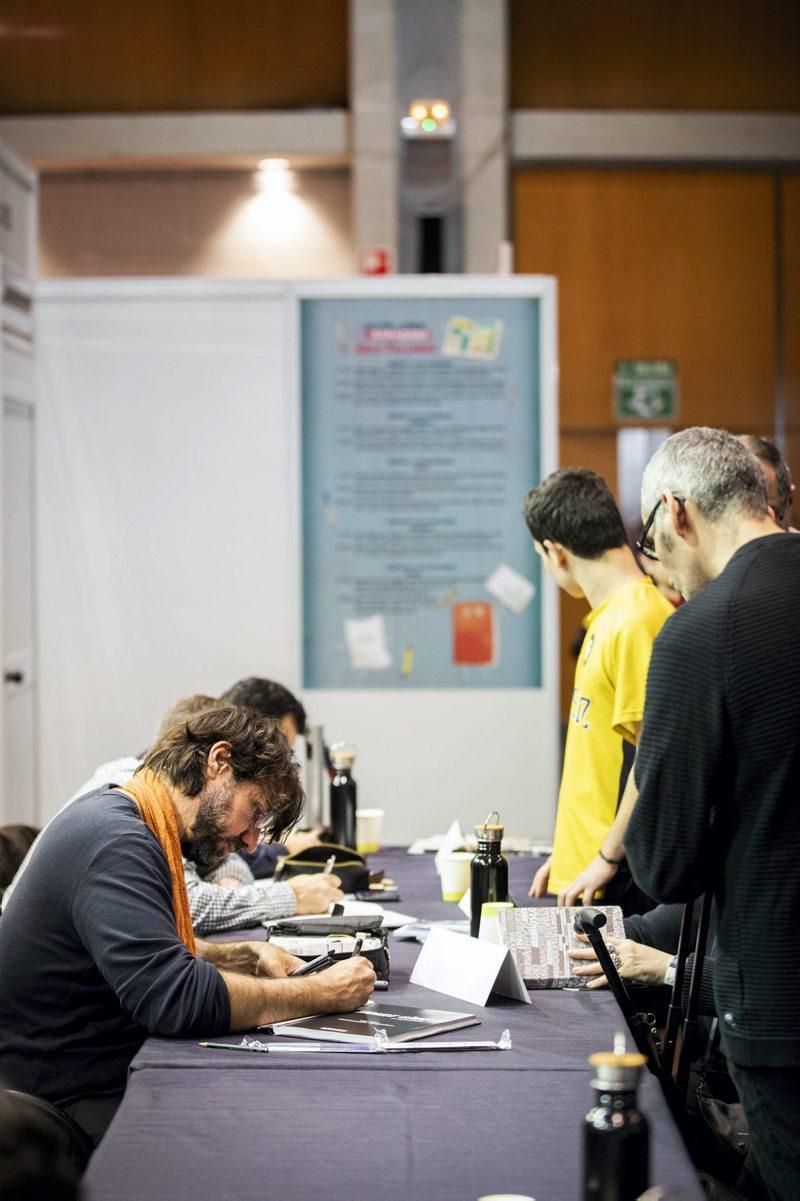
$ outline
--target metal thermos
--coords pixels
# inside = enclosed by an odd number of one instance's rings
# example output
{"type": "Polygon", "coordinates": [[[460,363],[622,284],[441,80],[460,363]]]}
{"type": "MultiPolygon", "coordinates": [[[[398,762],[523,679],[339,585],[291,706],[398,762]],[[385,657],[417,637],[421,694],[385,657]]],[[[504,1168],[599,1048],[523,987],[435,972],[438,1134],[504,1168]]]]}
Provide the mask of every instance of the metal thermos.
{"type": "Polygon", "coordinates": [[[615,1051],[592,1055],[589,1060],[594,1070],[592,1084],[596,1092],[596,1102],[584,1120],[584,1201],[636,1201],[649,1186],[649,1126],[646,1118],[637,1108],[636,1090],[641,1069],[646,1063],[645,1057],[637,1053],[615,1051]]]}
{"type": "Polygon", "coordinates": [[[500,823],[499,813],[493,810],[482,825],[475,826],[474,830],[478,845],[476,854],[471,862],[471,885],[470,889],[471,911],[471,936],[477,938],[479,934],[482,907],[485,902],[504,902],[508,900],[508,864],[501,852],[501,847],[504,828],[500,823]]]}
{"type": "Polygon", "coordinates": [[[323,727],[319,725],[308,725],[305,732],[306,748],[305,774],[304,778],[306,797],[306,823],[310,826],[325,826],[325,808],[326,784],[328,773],[325,758],[323,727]]]}
{"type": "Polygon", "coordinates": [[[352,767],[357,753],[354,747],[344,742],[336,742],[330,748],[330,755],[335,774],[330,784],[330,824],[333,842],[349,848],[356,849],[356,784],[352,776],[352,767]]]}

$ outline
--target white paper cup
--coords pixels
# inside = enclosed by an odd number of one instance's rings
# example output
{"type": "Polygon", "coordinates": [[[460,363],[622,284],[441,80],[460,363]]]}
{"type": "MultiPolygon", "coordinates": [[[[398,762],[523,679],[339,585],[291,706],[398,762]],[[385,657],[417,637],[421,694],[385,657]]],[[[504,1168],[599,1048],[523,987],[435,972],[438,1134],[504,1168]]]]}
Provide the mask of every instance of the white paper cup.
{"type": "Polygon", "coordinates": [[[454,852],[442,858],[440,877],[442,896],[444,901],[459,902],[470,886],[470,867],[473,856],[472,852],[454,852]]]}
{"type": "Polygon", "coordinates": [[[478,939],[500,945],[499,925],[497,914],[500,909],[514,909],[513,902],[485,902],[482,907],[478,939]]]}
{"type": "Polygon", "coordinates": [[[356,835],[357,851],[363,855],[380,850],[381,827],[384,811],[380,809],[359,809],[356,813],[356,835]]]}

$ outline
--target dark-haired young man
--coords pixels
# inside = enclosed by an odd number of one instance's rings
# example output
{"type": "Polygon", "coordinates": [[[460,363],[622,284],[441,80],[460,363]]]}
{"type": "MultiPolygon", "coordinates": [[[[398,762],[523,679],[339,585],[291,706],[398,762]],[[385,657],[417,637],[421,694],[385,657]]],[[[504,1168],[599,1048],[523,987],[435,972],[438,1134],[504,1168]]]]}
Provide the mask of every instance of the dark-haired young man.
{"type": "Polygon", "coordinates": [[[279,722],[292,745],[298,736],[305,733],[307,719],[305,709],[297,697],[285,686],[275,681],[259,677],[249,677],[239,681],[230,687],[222,696],[222,700],[234,705],[254,708],[263,715],[270,717],[279,722]]]}
{"type": "Polygon", "coordinates": [[[557,471],[526,496],[525,518],[539,556],[560,587],[571,596],[588,600],[591,610],[585,620],[585,636],[577,661],[565,750],[552,855],[535,875],[529,895],[541,897],[548,891],[557,895],[560,904],[590,903],[595,893],[604,887],[606,900],[621,904],[626,912],[638,912],[648,903],[633,886],[624,863],[622,840],[636,795],[630,770],[643,716],[646,680],[653,641],[673,608],[641,571],[628,544],[623,523],[611,492],[600,475],[585,469],[572,468],[557,471]]]}
{"type": "Polygon", "coordinates": [[[172,726],[151,748],[141,767],[121,789],[99,788],[66,807],[49,826],[0,919],[0,1073],[12,1086],[64,1106],[93,1136],[103,1131],[124,1089],[128,1065],[149,1033],[164,1037],[208,1037],[302,1015],[356,1009],[370,996],[375,976],[367,960],[358,956],[313,977],[288,978],[301,961],[265,943],[195,944],[181,856],[206,864],[242,847],[253,849],[264,836],[279,835],[299,818],[304,800],[296,760],[276,724],[248,709],[224,705],[172,726]]]}

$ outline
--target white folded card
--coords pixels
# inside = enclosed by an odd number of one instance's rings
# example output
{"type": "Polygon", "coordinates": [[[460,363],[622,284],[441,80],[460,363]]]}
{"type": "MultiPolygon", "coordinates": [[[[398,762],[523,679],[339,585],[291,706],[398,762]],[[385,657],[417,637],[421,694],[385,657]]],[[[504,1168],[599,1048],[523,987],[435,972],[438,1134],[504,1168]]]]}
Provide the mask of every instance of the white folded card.
{"type": "Polygon", "coordinates": [[[410,982],[483,1007],[492,992],[517,999],[528,1005],[531,1001],[513,957],[508,948],[471,938],[440,928],[432,928],[424,943],[410,978],[410,982]]]}

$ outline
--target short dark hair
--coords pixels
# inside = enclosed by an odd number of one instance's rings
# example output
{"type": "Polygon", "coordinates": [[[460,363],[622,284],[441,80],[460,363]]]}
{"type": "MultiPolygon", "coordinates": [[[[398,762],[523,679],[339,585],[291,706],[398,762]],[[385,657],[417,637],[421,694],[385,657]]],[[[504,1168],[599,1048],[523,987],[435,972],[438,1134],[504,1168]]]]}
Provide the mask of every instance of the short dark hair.
{"type": "Polygon", "coordinates": [[[258,677],[249,677],[237,682],[224,693],[221,699],[231,704],[251,707],[263,715],[278,720],[288,715],[292,716],[297,727],[298,734],[304,734],[308,717],[302,704],[289,689],[275,681],[258,677]]]}
{"type": "Polygon", "coordinates": [[[784,504],[790,499],[792,486],[792,478],[790,470],[778,447],[766,437],[751,435],[742,435],[739,439],[742,443],[758,460],[771,466],[775,471],[777,495],[780,502],[784,504]]]}
{"type": "Polygon", "coordinates": [[[236,781],[253,781],[263,785],[268,794],[270,822],[267,833],[275,841],[299,821],[305,800],[299,776],[299,766],[287,739],[277,722],[250,708],[221,703],[218,707],[200,713],[179,724],[173,724],[148,752],[139,770],[149,769],[164,776],[187,796],[196,796],[205,784],[208,755],[214,743],[227,742],[231,746],[230,762],[236,781]]]}
{"type": "Polygon", "coordinates": [[[579,558],[594,560],[607,551],[628,545],[626,531],[614,498],[603,478],[598,474],[585,468],[563,468],[553,473],[527,495],[524,508],[525,519],[532,536],[541,545],[547,540],[558,543],[579,558]]]}

